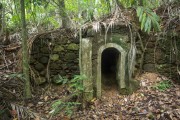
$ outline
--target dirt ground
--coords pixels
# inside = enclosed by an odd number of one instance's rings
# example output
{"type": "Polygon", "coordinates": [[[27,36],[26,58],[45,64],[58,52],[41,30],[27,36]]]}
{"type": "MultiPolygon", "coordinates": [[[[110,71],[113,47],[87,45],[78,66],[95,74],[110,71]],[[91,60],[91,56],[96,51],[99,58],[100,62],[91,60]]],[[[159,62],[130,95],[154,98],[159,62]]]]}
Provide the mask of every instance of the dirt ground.
{"type": "MultiPolygon", "coordinates": [[[[66,116],[62,110],[58,115],[54,116],[50,116],[49,112],[51,111],[51,106],[54,101],[60,99],[69,94],[67,86],[51,86],[51,85],[44,87],[46,88],[39,87],[39,89],[34,96],[33,100],[23,105],[33,111],[38,116],[40,116],[45,119],[58,120],[71,120],[69,119],[76,120],[128,120],[126,119],[135,120],[179,120],[180,118],[180,86],[176,84],[172,84],[170,88],[164,91],[160,91],[154,87],[161,81],[167,80],[167,78],[159,75],[155,73],[144,73],[135,79],[140,80],[141,88],[137,91],[130,95],[119,95],[116,87],[107,87],[103,91],[101,100],[94,98],[89,104],[87,108],[83,109],[75,109],[71,117],[66,116]]],[[[38,120],[37,118],[36,116],[36,120],[38,120]]]]}
{"type": "Polygon", "coordinates": [[[112,88],[106,91],[103,95],[101,100],[97,100],[92,104],[90,108],[86,110],[76,112],[72,119],[79,120],[128,120],[126,119],[135,120],[145,120],[149,119],[164,120],[179,120],[180,118],[180,86],[178,85],[173,84],[171,88],[161,92],[161,91],[152,88],[157,84],[157,83],[163,80],[164,80],[168,79],[164,77],[154,73],[145,73],[141,75],[136,78],[141,81],[141,88],[137,91],[135,92],[131,95],[119,95],[116,89],[112,88]]]}

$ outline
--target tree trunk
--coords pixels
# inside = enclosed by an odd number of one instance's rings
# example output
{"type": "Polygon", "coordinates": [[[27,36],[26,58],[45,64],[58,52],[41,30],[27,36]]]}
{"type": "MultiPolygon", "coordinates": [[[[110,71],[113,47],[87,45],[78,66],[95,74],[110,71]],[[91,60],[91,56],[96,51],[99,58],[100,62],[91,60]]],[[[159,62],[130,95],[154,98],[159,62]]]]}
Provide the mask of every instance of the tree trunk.
{"type": "Polygon", "coordinates": [[[20,0],[21,8],[21,17],[22,33],[22,47],[23,63],[23,67],[24,83],[24,95],[25,99],[27,99],[31,98],[31,93],[30,84],[29,69],[28,54],[28,52],[27,47],[28,49],[27,42],[27,38],[28,40],[27,33],[26,24],[25,15],[25,11],[24,0],[20,0]]]}
{"type": "Polygon", "coordinates": [[[0,37],[2,35],[3,31],[3,6],[1,2],[0,4],[0,37]]]}
{"type": "Polygon", "coordinates": [[[2,28],[2,12],[3,8],[2,3],[0,3],[0,28],[2,28]]]}
{"type": "Polygon", "coordinates": [[[69,26],[69,18],[68,18],[66,13],[65,10],[65,1],[63,0],[58,0],[59,12],[59,14],[62,20],[62,28],[68,28],[69,26]]]}

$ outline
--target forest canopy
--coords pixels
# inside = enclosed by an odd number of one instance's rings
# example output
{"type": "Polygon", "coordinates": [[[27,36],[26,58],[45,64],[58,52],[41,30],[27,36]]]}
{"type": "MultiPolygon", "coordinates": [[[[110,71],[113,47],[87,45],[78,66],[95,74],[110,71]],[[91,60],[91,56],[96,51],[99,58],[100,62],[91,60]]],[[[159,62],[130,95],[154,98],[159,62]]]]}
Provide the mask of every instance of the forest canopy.
{"type": "MultiPolygon", "coordinates": [[[[82,24],[96,20],[97,21],[112,14],[119,8],[125,10],[131,10],[135,12],[139,20],[139,25],[141,29],[148,33],[153,30],[157,31],[161,31],[160,22],[160,16],[156,12],[161,6],[165,6],[170,5],[175,2],[179,3],[179,0],[25,0],[25,7],[27,26],[29,33],[37,32],[41,32],[44,30],[50,30],[62,27],[79,28],[82,24]]],[[[1,34],[6,29],[8,29],[11,31],[20,31],[20,0],[2,0],[0,4],[0,10],[1,8],[0,17],[1,34]]]]}

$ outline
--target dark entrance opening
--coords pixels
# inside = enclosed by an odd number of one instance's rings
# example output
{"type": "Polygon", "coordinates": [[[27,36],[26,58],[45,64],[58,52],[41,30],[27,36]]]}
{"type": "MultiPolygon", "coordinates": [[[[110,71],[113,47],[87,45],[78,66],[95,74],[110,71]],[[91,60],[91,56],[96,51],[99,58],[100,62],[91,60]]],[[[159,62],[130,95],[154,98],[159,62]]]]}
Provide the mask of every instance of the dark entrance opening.
{"type": "Polygon", "coordinates": [[[118,85],[117,78],[117,72],[118,60],[120,55],[119,51],[115,48],[109,48],[105,49],[102,53],[101,64],[102,85],[103,89],[107,87],[116,87],[116,89],[118,85]]]}

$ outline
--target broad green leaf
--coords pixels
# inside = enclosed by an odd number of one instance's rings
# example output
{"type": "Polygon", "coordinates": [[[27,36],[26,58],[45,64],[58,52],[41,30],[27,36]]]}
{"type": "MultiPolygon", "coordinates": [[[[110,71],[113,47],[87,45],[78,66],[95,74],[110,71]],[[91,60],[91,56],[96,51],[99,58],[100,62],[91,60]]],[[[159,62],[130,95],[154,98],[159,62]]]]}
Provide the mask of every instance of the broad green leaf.
{"type": "Polygon", "coordinates": [[[137,7],[137,16],[139,17],[141,15],[143,11],[142,7],[137,7]]]}
{"type": "Polygon", "coordinates": [[[150,20],[149,25],[147,31],[149,34],[151,30],[151,22],[150,20]]]}
{"type": "Polygon", "coordinates": [[[159,21],[160,20],[159,15],[158,17],[156,13],[152,11],[151,14],[156,20],[157,21],[159,21]]]}
{"type": "Polygon", "coordinates": [[[153,28],[157,31],[160,31],[160,26],[158,22],[155,18],[156,17],[151,16],[150,17],[152,21],[153,28]]]}
{"type": "Polygon", "coordinates": [[[142,31],[145,25],[146,17],[146,13],[143,13],[143,17],[141,23],[141,29],[142,31]]]}
{"type": "MultiPolygon", "coordinates": [[[[145,29],[144,27],[145,32],[147,32],[149,27],[150,27],[151,27],[150,23],[151,25],[151,21],[150,17],[147,17],[147,19],[145,25],[145,29]]],[[[150,29],[151,29],[152,28],[150,28],[150,29]]]]}
{"type": "Polygon", "coordinates": [[[138,18],[139,16],[139,22],[143,21],[142,20],[143,14],[144,11],[142,7],[140,7],[140,12],[138,18]]]}

